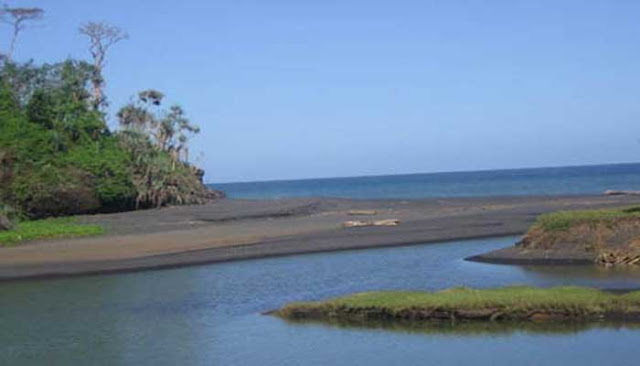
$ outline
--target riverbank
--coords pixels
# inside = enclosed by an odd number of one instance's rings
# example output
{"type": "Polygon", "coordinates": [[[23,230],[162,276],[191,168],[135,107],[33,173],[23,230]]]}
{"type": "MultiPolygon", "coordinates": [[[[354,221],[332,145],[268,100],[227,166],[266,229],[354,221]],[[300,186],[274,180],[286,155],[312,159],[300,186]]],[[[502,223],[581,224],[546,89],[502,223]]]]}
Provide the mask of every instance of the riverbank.
{"type": "Polygon", "coordinates": [[[426,321],[563,321],[605,321],[609,320],[640,321],[640,291],[630,292],[622,295],[609,293],[594,289],[575,287],[537,288],[528,287],[507,287],[503,288],[477,290],[466,288],[454,288],[436,292],[372,292],[356,294],[334,299],[316,302],[294,303],[277,310],[272,314],[287,319],[335,320],[336,319],[426,321]]]}
{"type": "Polygon", "coordinates": [[[636,205],[621,208],[590,210],[561,211],[540,215],[521,240],[513,246],[496,250],[471,257],[466,259],[474,261],[493,263],[526,264],[596,264],[604,266],[636,266],[640,264],[640,209],[636,205]]]}
{"type": "Polygon", "coordinates": [[[353,200],[320,198],[269,200],[222,200],[204,205],[171,207],[160,209],[77,217],[81,223],[102,225],[108,234],[98,237],[32,242],[9,248],[0,248],[0,279],[39,278],[144,270],[254,258],[316,252],[427,243],[487,237],[523,234],[539,214],[560,210],[585,209],[621,206],[640,203],[640,196],[553,196],[549,197],[505,197],[408,200],[353,200]],[[362,219],[399,219],[399,226],[343,228],[344,221],[362,219]],[[374,210],[376,215],[360,217],[348,214],[355,210],[374,210]]]}

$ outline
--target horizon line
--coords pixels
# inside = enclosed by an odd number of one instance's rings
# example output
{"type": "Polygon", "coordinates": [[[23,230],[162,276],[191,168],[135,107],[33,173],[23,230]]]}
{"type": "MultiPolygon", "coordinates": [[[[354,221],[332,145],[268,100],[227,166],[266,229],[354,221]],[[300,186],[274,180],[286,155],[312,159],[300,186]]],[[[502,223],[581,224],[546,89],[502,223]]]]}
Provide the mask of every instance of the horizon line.
{"type": "Polygon", "coordinates": [[[233,184],[267,183],[287,182],[292,181],[324,180],[356,178],[371,178],[391,176],[405,176],[431,174],[467,173],[476,173],[494,171],[513,171],[522,170],[545,169],[554,169],[571,168],[588,167],[607,166],[640,164],[637,160],[636,162],[601,163],[594,164],[572,165],[544,166],[509,168],[488,169],[466,170],[437,171],[425,172],[404,173],[386,174],[366,174],[350,176],[337,176],[319,177],[280,179],[252,180],[240,181],[218,182],[205,182],[204,185],[233,184]]]}

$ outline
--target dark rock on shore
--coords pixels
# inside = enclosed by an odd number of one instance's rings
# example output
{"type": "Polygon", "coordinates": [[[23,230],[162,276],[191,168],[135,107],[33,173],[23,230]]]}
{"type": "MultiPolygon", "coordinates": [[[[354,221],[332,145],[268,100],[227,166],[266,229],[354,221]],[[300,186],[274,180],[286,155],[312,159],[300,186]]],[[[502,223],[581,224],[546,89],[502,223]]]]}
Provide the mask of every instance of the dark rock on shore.
{"type": "Polygon", "coordinates": [[[207,191],[207,199],[211,200],[215,200],[226,199],[227,197],[226,193],[222,191],[210,188],[208,188],[207,191]]]}
{"type": "Polygon", "coordinates": [[[516,244],[515,246],[501,249],[466,258],[467,261],[490,263],[497,264],[520,265],[592,265],[595,261],[595,256],[591,253],[580,251],[546,250],[529,250],[516,244]]]}
{"type": "Polygon", "coordinates": [[[0,231],[7,230],[9,230],[13,228],[13,224],[12,223],[8,218],[3,215],[0,214],[0,231]]]}
{"type": "Polygon", "coordinates": [[[617,195],[640,195],[640,191],[634,190],[608,190],[603,193],[606,195],[614,196],[617,195]]]}
{"type": "Polygon", "coordinates": [[[518,310],[494,308],[480,309],[430,309],[417,306],[397,311],[382,307],[313,306],[298,306],[294,305],[274,311],[269,314],[293,321],[351,321],[355,320],[364,322],[371,321],[429,322],[443,323],[458,322],[562,322],[572,321],[589,322],[609,320],[615,320],[636,323],[640,321],[640,312],[636,309],[627,310],[621,309],[604,311],[583,309],[571,310],[573,309],[556,308],[552,306],[529,310],[518,310]]]}

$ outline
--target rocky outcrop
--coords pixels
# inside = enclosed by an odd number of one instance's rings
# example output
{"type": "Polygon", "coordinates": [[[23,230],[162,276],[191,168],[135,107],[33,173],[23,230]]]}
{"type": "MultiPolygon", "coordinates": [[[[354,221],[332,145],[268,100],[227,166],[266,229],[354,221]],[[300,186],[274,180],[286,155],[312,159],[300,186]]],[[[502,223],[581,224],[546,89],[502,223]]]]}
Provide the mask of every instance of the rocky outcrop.
{"type": "Polygon", "coordinates": [[[640,249],[640,217],[626,217],[613,219],[604,219],[593,222],[588,222],[577,224],[565,229],[551,230],[545,230],[537,226],[530,229],[525,236],[517,245],[529,249],[572,249],[592,252],[597,255],[604,251],[634,251],[640,249]]]}
{"type": "Polygon", "coordinates": [[[603,193],[606,195],[612,196],[621,195],[640,195],[640,191],[631,190],[607,190],[603,193]]]}
{"type": "Polygon", "coordinates": [[[32,187],[36,187],[29,196],[23,198],[23,203],[22,207],[27,214],[33,218],[40,218],[50,216],[59,216],[89,213],[98,211],[101,207],[101,203],[97,195],[94,183],[93,177],[89,174],[81,170],[73,168],[69,168],[64,170],[66,180],[60,180],[50,184],[45,181],[38,180],[32,184],[32,187]]]}
{"type": "Polygon", "coordinates": [[[207,199],[212,200],[216,200],[228,198],[225,192],[218,190],[210,188],[208,188],[207,191],[207,199]]]}
{"type": "Polygon", "coordinates": [[[12,223],[8,218],[1,214],[0,215],[0,231],[7,230],[9,230],[13,228],[13,224],[12,223]]]}
{"type": "Polygon", "coordinates": [[[575,264],[594,263],[605,266],[624,265],[640,265],[640,216],[612,218],[586,222],[573,225],[569,228],[556,230],[545,230],[538,226],[533,226],[515,246],[468,258],[467,260],[497,263],[518,264],[575,264]]]}

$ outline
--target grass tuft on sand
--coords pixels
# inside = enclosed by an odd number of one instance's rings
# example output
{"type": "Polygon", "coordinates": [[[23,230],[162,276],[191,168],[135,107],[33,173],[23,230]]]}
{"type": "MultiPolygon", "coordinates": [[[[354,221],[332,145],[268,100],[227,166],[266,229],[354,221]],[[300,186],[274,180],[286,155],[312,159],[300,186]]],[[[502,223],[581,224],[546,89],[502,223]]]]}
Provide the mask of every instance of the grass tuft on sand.
{"type": "Polygon", "coordinates": [[[640,312],[640,291],[623,294],[613,294],[590,288],[572,287],[538,288],[517,286],[489,289],[473,289],[462,287],[453,288],[437,292],[373,292],[361,293],[319,302],[291,303],[275,313],[283,318],[347,318],[351,317],[406,318],[420,318],[424,320],[441,317],[460,318],[494,319],[498,314],[500,319],[528,319],[536,313],[561,315],[565,318],[577,319],[584,318],[596,318],[607,314],[622,317],[630,314],[637,316],[640,312]]]}
{"type": "Polygon", "coordinates": [[[614,221],[621,218],[636,217],[640,218],[640,206],[627,207],[614,209],[587,210],[569,211],[561,211],[539,215],[534,225],[539,227],[546,231],[552,231],[565,230],[575,225],[586,223],[593,223],[601,221],[614,221]]]}
{"type": "Polygon", "coordinates": [[[85,224],[79,224],[75,218],[71,217],[63,218],[52,218],[40,220],[18,222],[13,230],[0,231],[0,246],[11,246],[23,242],[40,239],[87,236],[91,236],[103,234],[105,230],[102,226],[85,224]]]}

